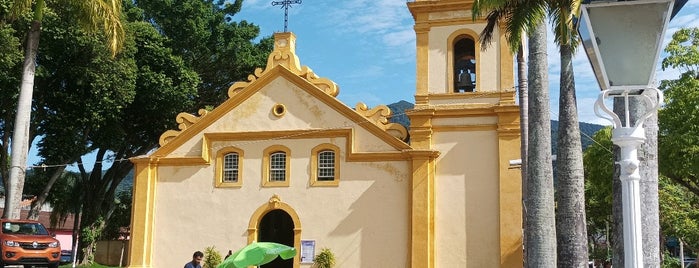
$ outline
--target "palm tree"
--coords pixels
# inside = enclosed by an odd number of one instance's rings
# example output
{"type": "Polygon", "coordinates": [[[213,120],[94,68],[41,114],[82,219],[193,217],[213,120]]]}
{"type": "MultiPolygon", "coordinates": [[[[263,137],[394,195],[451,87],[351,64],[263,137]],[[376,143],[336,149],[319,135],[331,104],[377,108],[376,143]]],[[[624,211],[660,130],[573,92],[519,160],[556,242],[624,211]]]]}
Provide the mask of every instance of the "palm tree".
{"type": "Polygon", "coordinates": [[[488,10],[487,20],[488,24],[482,34],[482,43],[489,44],[495,26],[498,22],[504,30],[511,49],[516,52],[521,45],[522,33],[527,33],[529,49],[528,92],[528,150],[526,160],[527,164],[525,203],[525,266],[530,267],[556,267],[556,241],[553,182],[551,148],[549,100],[546,47],[546,26],[543,22],[546,12],[547,2],[542,0],[530,1],[508,0],[510,1],[486,0],[477,1],[474,4],[474,17],[480,15],[482,11],[488,10]]]}
{"type": "Polygon", "coordinates": [[[556,222],[558,249],[558,267],[588,267],[587,232],[585,209],[584,180],[584,172],[581,139],[578,118],[572,58],[579,41],[573,18],[578,12],[580,7],[580,0],[559,0],[557,1],[550,1],[549,12],[560,53],[561,66],[560,75],[559,112],[559,130],[565,131],[558,131],[557,173],[556,202],[557,207],[556,222]]]}
{"type": "MultiPolygon", "coordinates": [[[[43,16],[46,8],[46,0],[14,0],[12,9],[12,13],[15,18],[24,12],[31,10],[32,14],[32,19],[26,42],[22,78],[12,139],[11,161],[9,178],[6,189],[5,207],[3,218],[20,219],[20,204],[24,183],[27,157],[29,146],[29,131],[31,119],[32,100],[37,53],[43,16]]],[[[124,37],[124,32],[120,21],[121,11],[121,0],[62,0],[59,4],[71,6],[76,13],[76,17],[80,24],[87,30],[95,31],[100,29],[105,33],[108,40],[108,46],[114,57],[121,48],[124,37]]]]}
{"type": "MultiPolygon", "coordinates": [[[[559,111],[559,128],[567,131],[560,131],[558,139],[558,178],[556,226],[558,257],[557,263],[559,267],[585,267],[587,263],[587,236],[585,218],[584,180],[582,158],[582,151],[580,139],[572,64],[572,57],[578,42],[577,33],[573,24],[573,16],[579,10],[580,0],[539,1],[495,1],[480,1],[489,2],[492,9],[488,16],[488,25],[483,32],[483,42],[490,42],[495,22],[504,22],[510,45],[515,46],[521,37],[518,33],[525,29],[520,23],[529,21],[521,12],[530,12],[542,16],[531,6],[535,2],[540,7],[546,7],[555,29],[555,39],[560,49],[561,61],[561,71],[559,111]]],[[[532,131],[530,138],[532,151],[529,152],[529,161],[550,161],[545,159],[547,152],[541,151],[543,143],[537,143],[538,136],[550,133],[539,128],[539,124],[548,124],[548,119],[542,120],[545,110],[537,113],[535,103],[544,106],[548,105],[548,96],[541,95],[537,92],[532,92],[531,111],[532,122],[529,127],[532,131]]],[[[533,165],[551,162],[529,162],[532,167],[530,173],[523,171],[523,175],[527,174],[528,181],[525,196],[528,202],[543,201],[541,196],[531,196],[539,191],[538,187],[550,185],[547,180],[543,186],[536,178],[548,174],[545,170],[538,170],[533,165]]],[[[532,225],[528,220],[538,216],[529,214],[538,212],[532,206],[527,206],[525,227],[529,234],[524,237],[529,263],[532,245],[528,238],[538,239],[529,227],[537,228],[536,224],[532,225]]],[[[531,38],[542,36],[535,33],[540,28],[530,32],[530,66],[538,65],[539,58],[534,57],[546,51],[533,46],[531,38]]],[[[538,72],[530,70],[530,76],[538,72]]],[[[538,226],[538,228],[547,228],[550,226],[538,226]]],[[[545,44],[545,34],[541,41],[545,44]]],[[[546,73],[546,67],[541,71],[546,73]]],[[[532,80],[532,84],[538,83],[532,80]]]]}

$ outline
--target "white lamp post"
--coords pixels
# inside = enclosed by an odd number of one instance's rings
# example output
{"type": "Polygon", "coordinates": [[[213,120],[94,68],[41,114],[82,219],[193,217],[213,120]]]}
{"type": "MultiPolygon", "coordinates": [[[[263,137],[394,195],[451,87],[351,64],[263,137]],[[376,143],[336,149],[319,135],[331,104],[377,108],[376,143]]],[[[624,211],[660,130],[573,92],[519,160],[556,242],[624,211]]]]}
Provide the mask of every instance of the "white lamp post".
{"type": "Polygon", "coordinates": [[[620,163],[621,168],[623,219],[624,253],[624,266],[632,268],[643,268],[640,197],[639,185],[640,175],[638,170],[637,147],[645,142],[643,122],[656,111],[663,98],[662,92],[653,85],[656,65],[660,53],[662,40],[670,18],[674,0],[639,0],[618,2],[602,1],[592,1],[582,5],[579,33],[596,77],[602,91],[595,105],[595,111],[597,115],[613,122],[612,142],[621,148],[620,163]],[[632,123],[628,106],[630,98],[639,98],[646,107],[646,113],[632,123]],[[605,105],[605,100],[620,98],[625,108],[622,118],[605,105]]]}

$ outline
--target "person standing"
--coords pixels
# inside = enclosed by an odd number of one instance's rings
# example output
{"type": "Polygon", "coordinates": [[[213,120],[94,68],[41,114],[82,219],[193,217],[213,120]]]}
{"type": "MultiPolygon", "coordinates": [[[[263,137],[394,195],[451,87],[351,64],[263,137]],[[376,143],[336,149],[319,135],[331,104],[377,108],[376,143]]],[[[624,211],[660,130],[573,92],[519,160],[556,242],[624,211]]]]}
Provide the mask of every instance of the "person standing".
{"type": "Polygon", "coordinates": [[[195,251],[192,257],[192,261],[185,264],[184,268],[202,268],[201,262],[202,262],[204,254],[200,251],[195,251]]]}

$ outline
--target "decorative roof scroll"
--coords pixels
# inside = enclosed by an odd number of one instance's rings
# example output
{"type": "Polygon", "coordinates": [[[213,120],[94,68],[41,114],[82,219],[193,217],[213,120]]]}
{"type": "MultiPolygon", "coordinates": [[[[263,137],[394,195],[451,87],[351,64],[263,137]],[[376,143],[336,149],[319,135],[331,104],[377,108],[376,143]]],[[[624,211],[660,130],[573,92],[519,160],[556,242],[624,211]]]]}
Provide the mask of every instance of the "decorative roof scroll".
{"type": "Polygon", "coordinates": [[[359,102],[355,107],[356,112],[360,114],[366,118],[371,122],[378,126],[393,136],[401,140],[405,140],[408,134],[407,129],[403,125],[396,123],[389,123],[388,119],[392,113],[390,109],[385,105],[380,105],[373,108],[369,109],[365,103],[359,102]]]}
{"type": "Polygon", "coordinates": [[[167,130],[160,136],[159,143],[161,147],[169,142],[176,137],[190,126],[197,122],[204,116],[209,112],[204,109],[198,110],[199,117],[191,114],[182,112],[178,114],[176,118],[176,122],[179,123],[178,127],[181,131],[171,130],[167,130]]]}
{"type": "Polygon", "coordinates": [[[248,82],[236,82],[229,88],[228,93],[229,98],[233,96],[238,92],[246,87],[277,65],[281,65],[285,67],[295,74],[305,79],[319,88],[329,95],[336,97],[339,92],[338,86],[330,79],[318,77],[311,69],[306,66],[301,66],[299,59],[295,53],[295,34],[288,32],[274,34],[275,41],[274,46],[274,50],[270,53],[265,70],[258,68],[252,74],[248,76],[248,82]]]}

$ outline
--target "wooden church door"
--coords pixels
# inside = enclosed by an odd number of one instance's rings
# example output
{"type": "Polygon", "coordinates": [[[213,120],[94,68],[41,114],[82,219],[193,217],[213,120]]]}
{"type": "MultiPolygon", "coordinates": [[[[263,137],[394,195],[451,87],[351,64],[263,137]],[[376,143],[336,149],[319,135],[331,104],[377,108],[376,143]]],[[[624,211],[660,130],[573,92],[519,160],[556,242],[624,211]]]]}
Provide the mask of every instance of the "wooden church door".
{"type": "MultiPolygon", "coordinates": [[[[279,209],[276,209],[269,212],[263,216],[259,224],[258,241],[263,242],[273,242],[282,244],[293,247],[294,245],[294,224],[290,215],[284,211],[279,209]]],[[[293,258],[288,260],[284,260],[278,258],[273,261],[265,265],[259,266],[263,268],[293,268],[293,258]]]]}

